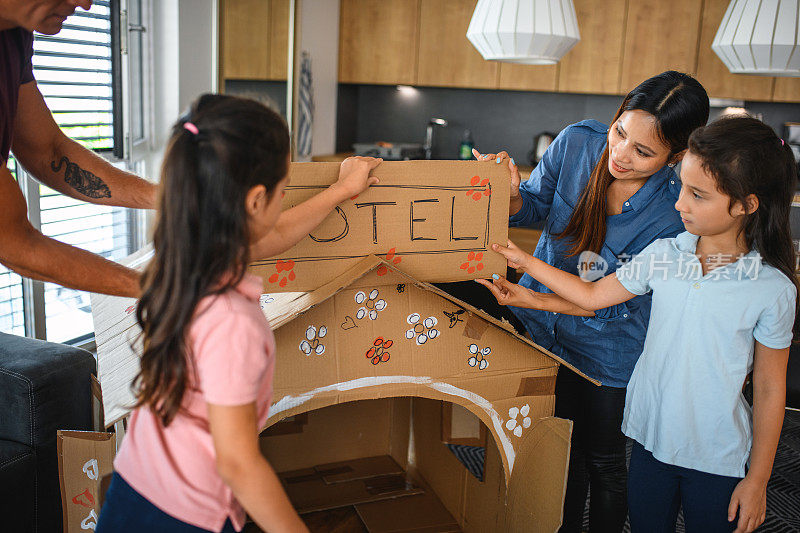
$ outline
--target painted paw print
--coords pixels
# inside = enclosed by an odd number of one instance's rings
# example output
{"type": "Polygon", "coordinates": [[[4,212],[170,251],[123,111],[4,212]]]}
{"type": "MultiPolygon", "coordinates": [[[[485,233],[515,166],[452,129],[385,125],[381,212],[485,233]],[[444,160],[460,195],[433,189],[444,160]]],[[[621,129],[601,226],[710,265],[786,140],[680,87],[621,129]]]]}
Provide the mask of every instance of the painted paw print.
{"type": "Polygon", "coordinates": [[[482,260],[483,252],[469,252],[467,256],[467,261],[461,264],[460,269],[465,270],[472,275],[476,270],[479,271],[483,270],[484,266],[481,260],[482,260]],[[473,260],[476,264],[473,266],[472,264],[473,260]]]}
{"type": "Polygon", "coordinates": [[[322,339],[327,335],[327,328],[323,325],[318,329],[314,326],[309,326],[306,331],[304,340],[300,343],[299,348],[307,357],[312,353],[318,355],[322,355],[325,351],[325,347],[322,343],[322,339]]]}
{"type": "Polygon", "coordinates": [[[491,353],[491,348],[487,346],[481,350],[476,344],[471,344],[468,348],[471,355],[468,360],[469,366],[473,367],[477,366],[479,370],[485,369],[488,365],[488,361],[485,357],[491,353]]]}
{"type": "Polygon", "coordinates": [[[510,408],[508,412],[509,418],[505,425],[506,429],[513,432],[515,436],[520,437],[522,436],[523,428],[525,429],[529,428],[532,422],[529,416],[530,409],[529,404],[525,404],[521,408],[515,407],[510,408]],[[521,415],[522,418],[520,422],[517,422],[517,417],[521,415]]]}
{"type": "Polygon", "coordinates": [[[415,339],[417,345],[425,344],[426,342],[439,336],[439,331],[434,327],[438,324],[438,320],[434,317],[430,316],[420,323],[421,316],[417,313],[412,313],[407,318],[407,322],[412,328],[407,330],[405,335],[407,339],[415,339]]]}
{"type": "Polygon", "coordinates": [[[470,185],[474,188],[467,191],[466,195],[476,201],[480,200],[482,196],[487,196],[487,197],[491,195],[491,187],[488,185],[490,181],[488,178],[481,180],[479,176],[473,176],[470,181],[470,185]],[[483,191],[474,189],[479,187],[484,188],[483,191]]]}
{"type": "Polygon", "coordinates": [[[358,309],[355,317],[360,320],[367,316],[372,320],[376,320],[378,312],[379,312],[385,309],[387,305],[386,301],[382,299],[378,299],[379,293],[378,289],[373,289],[368,295],[363,291],[356,292],[355,301],[358,304],[363,306],[358,309]]]}
{"type": "Polygon", "coordinates": [[[384,340],[383,337],[377,337],[370,348],[367,351],[365,355],[367,359],[371,359],[372,364],[375,365],[382,362],[387,362],[390,358],[390,354],[388,350],[393,344],[393,340],[384,340]]]}
{"type": "MultiPolygon", "coordinates": [[[[395,265],[400,263],[402,259],[401,256],[396,256],[396,248],[391,248],[387,253],[384,259],[388,262],[390,262],[395,265]]],[[[376,272],[378,276],[382,276],[391,271],[386,265],[380,265],[376,272]]]]}
{"type": "Polygon", "coordinates": [[[293,270],[295,264],[293,260],[282,261],[284,260],[278,260],[276,264],[276,273],[272,274],[268,280],[271,284],[277,282],[280,287],[285,287],[288,281],[294,281],[296,276],[293,270]]]}

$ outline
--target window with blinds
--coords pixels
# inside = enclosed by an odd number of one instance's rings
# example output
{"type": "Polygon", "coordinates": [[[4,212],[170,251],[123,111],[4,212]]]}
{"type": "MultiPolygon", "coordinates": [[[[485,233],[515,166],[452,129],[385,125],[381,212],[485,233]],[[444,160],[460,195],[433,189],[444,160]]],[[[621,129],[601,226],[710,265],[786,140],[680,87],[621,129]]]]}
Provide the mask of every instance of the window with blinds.
{"type": "MultiPolygon", "coordinates": [[[[25,321],[22,278],[18,275],[0,264],[0,331],[20,335],[25,335],[25,321]]],[[[7,167],[15,178],[17,177],[16,161],[12,157],[7,160],[7,167]]]]}
{"type": "MultiPolygon", "coordinates": [[[[110,153],[114,146],[114,78],[112,66],[112,38],[111,21],[113,0],[95,0],[89,12],[79,9],[65,21],[61,32],[53,36],[36,34],[34,40],[34,76],[47,105],[64,133],[87,148],[110,153]]],[[[46,235],[68,244],[82,248],[112,260],[118,260],[129,254],[133,249],[132,230],[135,214],[129,209],[93,205],[58,193],[19,172],[18,179],[27,179],[25,188],[31,222],[46,235]]],[[[34,311],[24,309],[26,283],[19,283],[19,276],[4,269],[0,271],[0,325],[2,331],[27,334],[58,342],[69,342],[91,337],[93,332],[89,294],[48,283],[31,290],[30,297],[43,299],[43,305],[32,304],[32,309],[44,309],[43,316],[34,316],[32,331],[24,331],[25,318],[34,311]]]]}

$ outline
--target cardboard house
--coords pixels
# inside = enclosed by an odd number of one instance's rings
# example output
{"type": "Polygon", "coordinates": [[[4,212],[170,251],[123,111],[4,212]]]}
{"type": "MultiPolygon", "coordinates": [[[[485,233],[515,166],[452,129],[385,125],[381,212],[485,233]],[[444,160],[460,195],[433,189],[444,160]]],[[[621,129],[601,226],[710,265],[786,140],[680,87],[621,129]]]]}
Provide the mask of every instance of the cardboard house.
{"type": "MultiPolygon", "coordinates": [[[[276,376],[267,433],[262,437],[264,453],[276,470],[291,472],[283,478],[291,499],[301,512],[367,500],[356,507],[361,518],[386,515],[371,508],[389,505],[371,503],[367,494],[346,498],[323,473],[361,470],[357,459],[391,456],[390,467],[409,474],[415,483],[422,483],[437,496],[459,527],[466,531],[555,531],[560,523],[569,451],[570,421],[552,418],[558,359],[508,326],[431,285],[417,280],[384,261],[373,257],[364,259],[315,291],[265,295],[261,305],[275,332],[277,347],[276,376]],[[483,481],[469,474],[443,442],[443,433],[452,433],[470,423],[454,424],[454,414],[465,420],[462,409],[473,415],[488,434],[483,481]]],[[[414,507],[425,500],[405,492],[392,505],[409,507],[408,512],[395,512],[391,521],[367,524],[370,531],[416,531],[414,507]]],[[[467,436],[480,441],[480,430],[467,436]]],[[[387,473],[379,467],[372,477],[387,473]]]]}
{"type": "MultiPolygon", "coordinates": [[[[429,282],[472,279],[505,272],[505,262],[488,247],[507,238],[508,169],[486,162],[411,162],[382,164],[375,172],[382,183],[340,206],[309,237],[281,256],[251,266],[266,281],[261,306],[275,333],[277,348],[271,412],[261,436],[262,450],[282,481],[300,514],[352,505],[369,532],[510,531],[556,531],[560,525],[568,462],[571,422],[553,417],[556,373],[562,361],[504,323],[438,289],[429,282]],[[481,451],[482,475],[473,475],[454,454],[455,448],[481,451]]],[[[135,300],[104,296],[92,296],[105,428],[126,417],[134,400],[130,384],[139,369],[135,300]]],[[[292,164],[284,208],[289,208],[336,180],[338,164],[292,164]]],[[[141,266],[150,259],[146,250],[132,256],[128,264],[141,266]]]]}

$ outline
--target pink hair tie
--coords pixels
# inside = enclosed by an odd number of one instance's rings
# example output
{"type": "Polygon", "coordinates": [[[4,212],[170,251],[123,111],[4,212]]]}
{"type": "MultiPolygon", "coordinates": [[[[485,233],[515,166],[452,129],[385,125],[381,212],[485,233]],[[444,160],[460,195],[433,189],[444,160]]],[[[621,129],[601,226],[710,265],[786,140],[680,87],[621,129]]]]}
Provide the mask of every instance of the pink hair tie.
{"type": "Polygon", "coordinates": [[[784,140],[781,138],[780,141],[781,141],[781,145],[784,146],[785,144],[784,140]]]}
{"type": "Polygon", "coordinates": [[[198,135],[199,134],[199,130],[196,125],[191,122],[184,122],[183,127],[194,135],[198,135]]]}

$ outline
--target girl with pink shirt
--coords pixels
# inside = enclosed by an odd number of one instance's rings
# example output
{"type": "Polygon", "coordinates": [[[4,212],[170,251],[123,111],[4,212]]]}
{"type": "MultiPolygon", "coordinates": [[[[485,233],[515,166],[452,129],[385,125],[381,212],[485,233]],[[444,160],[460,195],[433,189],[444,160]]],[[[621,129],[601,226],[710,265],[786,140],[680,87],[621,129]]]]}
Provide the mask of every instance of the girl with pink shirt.
{"type": "Polygon", "coordinates": [[[136,314],[144,336],[141,369],[136,381],[137,403],[115,463],[115,470],[97,526],[97,533],[241,531],[246,511],[264,531],[307,531],[284,492],[277,476],[260,452],[257,435],[267,419],[271,398],[275,345],[272,332],[259,307],[261,279],[245,271],[250,262],[282,252],[310,233],[338,203],[359,193],[378,180],[368,175],[381,159],[351,158],[342,163],[338,182],[305,203],[281,213],[281,199],[287,183],[290,138],[283,118],[255,101],[220,95],[205,95],[196,100],[189,113],[175,124],[163,162],[158,220],[154,236],[155,254],[143,277],[143,291],[136,314]]]}

